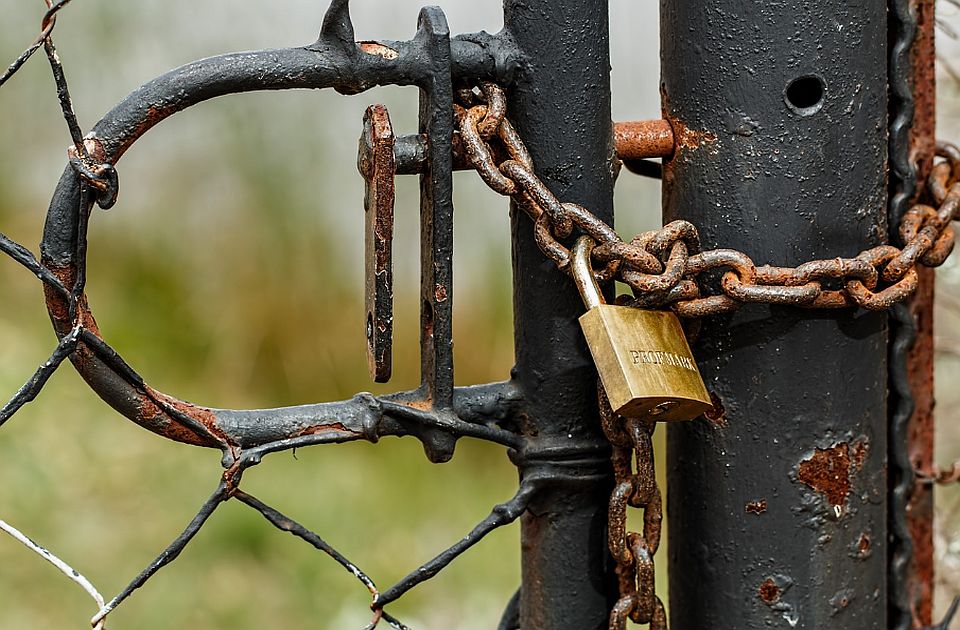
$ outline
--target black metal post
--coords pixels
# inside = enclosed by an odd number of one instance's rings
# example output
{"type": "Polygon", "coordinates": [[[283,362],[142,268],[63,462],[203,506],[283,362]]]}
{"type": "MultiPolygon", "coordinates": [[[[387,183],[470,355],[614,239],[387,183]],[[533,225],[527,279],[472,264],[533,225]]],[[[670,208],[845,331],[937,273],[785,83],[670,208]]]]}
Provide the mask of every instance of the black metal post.
{"type": "MultiPolygon", "coordinates": [[[[731,316],[707,320],[694,350],[706,381],[725,411],[721,416],[669,427],[668,499],[671,621],[676,629],[821,628],[860,630],[886,628],[886,315],[849,310],[808,312],[790,307],[748,306],[731,316]]],[[[885,240],[887,57],[886,4],[835,0],[769,4],[714,0],[708,11],[701,0],[661,0],[663,107],[678,136],[678,150],[664,172],[664,218],[686,218],[700,227],[704,246],[740,248],[757,261],[791,266],[812,258],[850,256],[885,240]]]]}
{"type": "MultiPolygon", "coordinates": [[[[595,370],[576,320],[585,308],[572,283],[547,260],[534,241],[531,220],[515,207],[512,212],[516,359],[515,376],[525,398],[521,430],[529,439],[529,447],[517,455],[523,479],[538,478],[540,490],[522,519],[522,551],[521,628],[544,630],[592,630],[604,627],[617,590],[606,545],[606,513],[612,482],[609,451],[598,422],[595,370]]],[[[584,205],[612,225],[613,159],[614,155],[610,106],[608,15],[607,0],[504,0],[505,25],[525,60],[510,94],[509,112],[536,162],[536,172],[559,198],[584,205]]]]}

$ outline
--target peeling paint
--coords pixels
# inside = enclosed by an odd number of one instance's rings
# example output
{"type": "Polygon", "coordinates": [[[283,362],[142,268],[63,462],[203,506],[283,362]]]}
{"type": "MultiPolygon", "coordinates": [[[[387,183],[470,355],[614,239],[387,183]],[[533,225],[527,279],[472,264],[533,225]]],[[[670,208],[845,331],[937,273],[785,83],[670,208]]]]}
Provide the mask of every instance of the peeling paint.
{"type": "Polygon", "coordinates": [[[399,58],[399,53],[394,49],[375,41],[364,41],[359,43],[359,47],[364,53],[381,57],[385,59],[392,60],[399,58]]]}
{"type": "Polygon", "coordinates": [[[864,438],[854,443],[853,448],[845,441],[825,449],[817,448],[813,454],[800,462],[796,479],[825,497],[834,510],[835,514],[839,519],[843,514],[843,509],[851,490],[852,484],[851,479],[853,474],[861,469],[868,452],[868,444],[864,438]]]}

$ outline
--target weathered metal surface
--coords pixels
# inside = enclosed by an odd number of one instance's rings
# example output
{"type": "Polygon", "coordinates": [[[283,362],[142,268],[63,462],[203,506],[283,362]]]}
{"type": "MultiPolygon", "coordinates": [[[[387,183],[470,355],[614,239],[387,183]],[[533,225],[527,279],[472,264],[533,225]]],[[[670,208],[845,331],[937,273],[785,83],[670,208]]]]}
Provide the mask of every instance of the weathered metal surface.
{"type": "MultiPolygon", "coordinates": [[[[928,268],[919,271],[918,289],[907,305],[916,324],[916,336],[907,360],[907,371],[914,407],[908,426],[908,460],[921,471],[933,468],[934,442],[934,355],[933,338],[934,272],[928,268]]],[[[917,21],[917,33],[910,60],[911,87],[914,101],[915,113],[910,136],[910,160],[916,164],[919,181],[925,181],[931,172],[936,143],[935,130],[936,89],[935,80],[935,0],[912,0],[910,4],[917,21]]],[[[906,511],[907,524],[913,546],[907,586],[913,627],[919,627],[933,623],[934,569],[933,520],[934,488],[928,484],[914,486],[906,511]]],[[[922,189],[917,196],[923,198],[922,189]]]]}
{"type": "MultiPolygon", "coordinates": [[[[597,630],[604,628],[617,591],[612,563],[604,545],[607,502],[613,484],[608,445],[597,422],[596,373],[576,320],[583,311],[582,301],[569,279],[545,262],[534,235],[535,223],[514,203],[512,210],[516,366],[513,373],[527,400],[519,427],[531,442],[516,458],[523,478],[544,477],[542,487],[521,520],[523,589],[521,593],[520,614],[522,628],[597,630]]],[[[614,150],[610,108],[608,6],[606,0],[508,0],[504,3],[505,27],[526,60],[507,101],[513,124],[526,143],[538,172],[555,195],[587,206],[608,225],[613,223],[614,150]]]]}
{"type": "MultiPolygon", "coordinates": [[[[918,470],[930,470],[934,464],[934,399],[933,362],[934,358],[933,333],[934,270],[921,270],[919,287],[908,307],[917,327],[916,336],[908,357],[908,370],[910,389],[913,395],[914,409],[908,426],[909,460],[918,470]]],[[[906,511],[908,527],[913,545],[913,553],[908,584],[914,628],[933,623],[934,555],[933,526],[934,490],[933,484],[916,484],[906,511]]]]}
{"type": "MultiPolygon", "coordinates": [[[[671,619],[674,628],[786,628],[885,629],[886,503],[885,316],[851,309],[813,314],[787,306],[745,305],[733,315],[705,319],[694,352],[705,379],[725,409],[723,426],[705,419],[668,426],[668,501],[671,619]],[[840,463],[813,476],[803,465],[819,452],[861,440],[870,445],[860,471],[852,475],[840,463]],[[865,534],[872,539],[870,555],[850,553],[865,534]],[[764,500],[767,507],[759,513],[745,513],[744,506],[764,500]],[[802,480],[825,484],[826,495],[802,480]]],[[[705,12],[696,0],[661,1],[663,111],[681,141],[664,170],[664,220],[688,219],[698,226],[704,247],[732,247],[770,265],[793,266],[812,257],[844,257],[885,242],[886,7],[835,1],[753,5],[721,0],[705,12]]]]}
{"type": "MultiPolygon", "coordinates": [[[[429,77],[420,92],[419,133],[428,136],[427,160],[420,175],[420,254],[421,260],[420,287],[421,307],[420,311],[421,391],[434,409],[452,410],[454,368],[453,361],[452,305],[453,301],[453,208],[452,153],[453,119],[451,108],[453,100],[450,35],[444,14],[435,6],[421,9],[419,20],[419,37],[423,42],[429,77]]],[[[453,455],[457,437],[446,431],[427,429],[420,435],[427,457],[433,462],[448,461],[453,455]]]]}
{"type": "Polygon", "coordinates": [[[372,379],[377,382],[386,382],[390,379],[392,366],[393,314],[393,272],[392,249],[395,193],[394,180],[397,165],[394,153],[395,139],[387,109],[381,105],[373,105],[366,110],[363,121],[363,132],[360,140],[358,156],[358,169],[365,179],[364,207],[365,219],[365,323],[368,365],[372,379]]]}

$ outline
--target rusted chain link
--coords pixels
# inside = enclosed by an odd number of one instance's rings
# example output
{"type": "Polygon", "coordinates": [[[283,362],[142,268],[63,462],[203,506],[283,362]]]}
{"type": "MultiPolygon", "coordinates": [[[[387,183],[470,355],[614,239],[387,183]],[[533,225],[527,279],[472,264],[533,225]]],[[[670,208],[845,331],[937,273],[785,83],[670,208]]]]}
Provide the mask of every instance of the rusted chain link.
{"type": "Polygon", "coordinates": [[[630,304],[644,308],[671,308],[681,317],[696,318],[733,311],[744,303],[784,304],[808,308],[839,308],[859,306],[871,310],[883,310],[907,298],[918,286],[917,263],[934,267],[943,263],[953,249],[955,235],[951,223],[957,216],[960,203],[960,151],[954,145],[938,144],[937,155],[945,160],[934,167],[927,187],[938,208],[918,203],[906,213],[898,231],[904,247],[883,245],[863,251],[855,257],[814,260],[795,267],[758,266],[747,254],[731,249],[701,250],[697,228],[687,221],[673,221],[659,230],[645,232],[625,243],[612,228],[581,205],[561,202],[537,176],[529,153],[507,118],[505,94],[499,86],[486,82],[477,90],[459,90],[460,104],[454,106],[462,146],[467,158],[490,188],[513,199],[534,221],[535,238],[542,251],[563,271],[568,272],[571,251],[562,243],[575,226],[597,242],[593,255],[598,281],[620,280],[632,288],[634,297],[630,304]],[[708,272],[721,272],[718,290],[705,294],[698,279],[708,272]]]}
{"type": "Polygon", "coordinates": [[[617,485],[610,497],[608,516],[608,543],[610,551],[617,564],[616,573],[618,577],[620,597],[611,612],[609,623],[610,630],[622,630],[629,619],[638,624],[649,624],[650,630],[667,630],[667,623],[664,605],[656,594],[654,556],[660,544],[662,516],[662,495],[656,479],[652,438],[657,422],[652,419],[624,418],[613,412],[601,383],[598,387],[601,426],[613,449],[612,460],[617,485]],[[643,509],[643,533],[627,531],[627,507],[643,509]]]}
{"type": "Polygon", "coordinates": [[[935,467],[931,469],[915,471],[918,483],[925,484],[949,485],[960,482],[960,461],[956,461],[946,468],[935,467]]]}

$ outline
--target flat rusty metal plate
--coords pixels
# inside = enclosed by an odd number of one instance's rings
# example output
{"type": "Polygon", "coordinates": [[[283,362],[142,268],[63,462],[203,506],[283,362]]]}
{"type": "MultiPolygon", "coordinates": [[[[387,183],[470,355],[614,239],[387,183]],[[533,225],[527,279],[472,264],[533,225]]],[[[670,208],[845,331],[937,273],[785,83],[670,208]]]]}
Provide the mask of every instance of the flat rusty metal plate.
{"type": "Polygon", "coordinates": [[[389,382],[392,369],[393,290],[392,242],[394,229],[395,173],[394,136],[387,109],[381,104],[369,106],[363,118],[363,133],[359,143],[358,168],[366,181],[364,202],[365,218],[365,318],[368,364],[371,376],[375,382],[389,382]]]}

